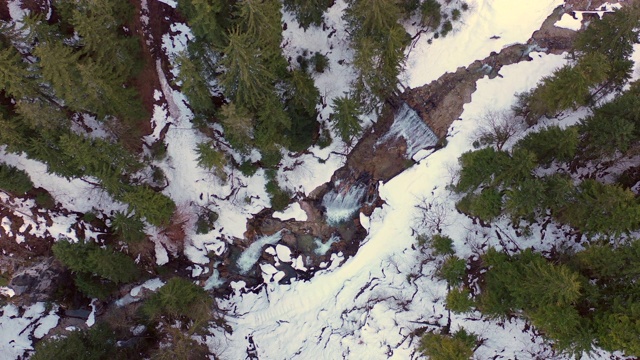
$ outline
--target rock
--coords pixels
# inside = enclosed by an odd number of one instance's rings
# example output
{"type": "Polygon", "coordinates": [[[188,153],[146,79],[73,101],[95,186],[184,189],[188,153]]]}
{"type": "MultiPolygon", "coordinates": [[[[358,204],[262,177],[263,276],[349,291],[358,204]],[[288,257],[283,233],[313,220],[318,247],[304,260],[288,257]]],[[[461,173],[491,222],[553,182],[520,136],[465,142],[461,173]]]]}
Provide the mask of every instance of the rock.
{"type": "Polygon", "coordinates": [[[29,267],[20,269],[15,271],[9,285],[15,292],[15,296],[23,299],[25,303],[31,303],[50,300],[60,283],[64,280],[62,275],[65,270],[53,257],[48,257],[36,263],[29,267]]]}

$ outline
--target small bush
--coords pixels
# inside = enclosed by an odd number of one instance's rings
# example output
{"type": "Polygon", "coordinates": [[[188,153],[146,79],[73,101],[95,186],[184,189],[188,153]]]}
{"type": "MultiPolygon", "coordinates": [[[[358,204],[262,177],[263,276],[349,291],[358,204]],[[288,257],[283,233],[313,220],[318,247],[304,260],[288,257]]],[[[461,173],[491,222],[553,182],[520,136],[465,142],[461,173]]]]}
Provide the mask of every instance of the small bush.
{"type": "Polygon", "coordinates": [[[15,167],[11,165],[0,164],[0,188],[16,195],[21,195],[27,192],[33,188],[33,184],[29,176],[26,172],[15,167]]]}
{"type": "Polygon", "coordinates": [[[438,277],[446,281],[451,286],[455,286],[460,284],[463,280],[466,273],[466,260],[453,256],[446,259],[440,268],[437,273],[438,277]]]}
{"type": "Polygon", "coordinates": [[[435,255],[453,255],[455,252],[453,246],[453,240],[447,236],[439,234],[435,234],[431,239],[431,246],[435,255]]]}
{"type": "Polygon", "coordinates": [[[423,336],[420,342],[419,350],[431,360],[469,360],[473,355],[473,350],[477,341],[477,336],[472,333],[467,333],[464,329],[460,329],[451,336],[441,334],[429,333],[423,336]]]}
{"type": "Polygon", "coordinates": [[[214,222],[218,219],[219,215],[215,211],[205,208],[198,216],[196,223],[196,234],[206,234],[210,232],[214,227],[214,222]]]}
{"type": "Polygon", "coordinates": [[[281,211],[285,209],[289,204],[291,200],[292,195],[290,191],[281,188],[275,179],[268,181],[266,185],[266,190],[269,195],[271,202],[272,209],[276,211],[281,211]]]}
{"type": "Polygon", "coordinates": [[[55,200],[51,194],[49,192],[45,191],[41,191],[36,194],[35,201],[36,205],[43,208],[48,209],[53,209],[55,206],[55,200]]]}
{"type": "Polygon", "coordinates": [[[256,173],[259,168],[259,166],[255,165],[255,164],[248,160],[243,162],[238,166],[238,168],[242,174],[248,177],[252,176],[256,173]]]}
{"type": "Polygon", "coordinates": [[[451,21],[448,20],[444,22],[441,29],[441,35],[442,37],[446,37],[450,31],[451,32],[453,30],[453,26],[451,21]]]}
{"type": "Polygon", "coordinates": [[[452,19],[453,21],[457,21],[460,17],[461,16],[461,12],[460,9],[454,9],[452,12],[452,19]]]}
{"type": "Polygon", "coordinates": [[[319,52],[316,52],[311,58],[310,60],[313,65],[314,69],[315,72],[320,73],[324,73],[326,69],[327,71],[329,68],[329,60],[326,56],[319,52]]]}
{"type": "Polygon", "coordinates": [[[463,313],[468,312],[473,308],[474,303],[470,296],[470,293],[468,289],[462,289],[454,288],[449,291],[446,298],[446,308],[456,313],[463,313]]]}

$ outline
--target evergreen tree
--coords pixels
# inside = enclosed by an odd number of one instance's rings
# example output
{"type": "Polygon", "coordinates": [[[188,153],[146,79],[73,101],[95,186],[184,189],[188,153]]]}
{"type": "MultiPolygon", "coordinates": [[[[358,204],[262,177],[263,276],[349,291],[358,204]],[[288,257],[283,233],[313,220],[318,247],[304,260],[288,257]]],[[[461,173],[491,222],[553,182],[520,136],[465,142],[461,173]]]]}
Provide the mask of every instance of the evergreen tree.
{"type": "Polygon", "coordinates": [[[195,36],[217,47],[224,46],[226,40],[225,36],[225,31],[229,26],[229,22],[231,10],[234,1],[212,0],[178,0],[178,9],[188,20],[190,26],[195,36]]]}
{"type": "Polygon", "coordinates": [[[82,241],[74,244],[64,239],[57,242],[53,245],[52,250],[56,258],[71,270],[76,272],[93,274],[117,283],[126,283],[136,280],[140,274],[135,262],[129,257],[121,253],[115,251],[109,248],[104,249],[92,242],[82,241]]]}
{"type": "Polygon", "coordinates": [[[253,111],[259,110],[264,103],[273,93],[273,85],[274,77],[260,61],[260,54],[255,48],[252,42],[255,38],[251,38],[247,33],[242,33],[235,29],[228,35],[228,44],[223,51],[225,55],[220,61],[220,65],[225,69],[224,73],[220,75],[220,82],[225,91],[225,95],[238,105],[253,111]]]}
{"type": "Polygon", "coordinates": [[[140,242],[145,239],[144,224],[140,219],[140,218],[132,214],[127,214],[120,211],[116,211],[111,220],[111,227],[116,235],[123,241],[130,243],[140,242]]]}
{"type": "Polygon", "coordinates": [[[574,51],[579,57],[588,54],[600,54],[605,56],[608,64],[606,70],[609,88],[620,89],[630,77],[633,66],[633,62],[630,58],[633,51],[633,45],[639,42],[640,7],[636,4],[632,4],[603,17],[601,20],[592,21],[587,29],[583,32],[579,33],[574,44],[574,51]]]}
{"type": "Polygon", "coordinates": [[[283,2],[286,10],[293,13],[301,27],[306,30],[310,26],[320,26],[323,22],[323,14],[333,2],[330,0],[284,0],[283,2]]]}
{"type": "Polygon", "coordinates": [[[350,144],[353,138],[358,136],[362,130],[359,118],[361,114],[357,100],[351,96],[346,95],[344,96],[338,97],[333,100],[332,108],[333,112],[330,118],[332,122],[332,128],[337,131],[341,138],[345,143],[350,144]]]}
{"type": "Polygon", "coordinates": [[[516,143],[515,148],[520,148],[525,149],[535,154],[536,159],[538,164],[548,166],[555,160],[562,162],[570,162],[575,156],[578,146],[579,139],[577,127],[570,127],[563,129],[556,126],[552,126],[530,133],[516,143]]]}
{"type": "Polygon", "coordinates": [[[192,109],[199,114],[206,114],[214,110],[214,105],[212,101],[210,89],[205,74],[204,65],[198,58],[189,56],[188,52],[181,52],[175,59],[179,72],[177,79],[180,85],[182,93],[186,96],[192,109]]]}
{"type": "Polygon", "coordinates": [[[247,110],[236,105],[232,102],[222,106],[220,112],[221,121],[225,131],[225,137],[235,149],[243,153],[247,153],[253,142],[253,120],[254,116],[247,110]]]}
{"type": "Polygon", "coordinates": [[[19,169],[14,166],[0,163],[0,189],[7,191],[16,195],[22,195],[33,188],[34,186],[28,174],[24,171],[19,169]]]}
{"type": "Polygon", "coordinates": [[[130,212],[134,212],[138,216],[143,217],[151,224],[157,226],[163,226],[168,225],[171,218],[176,208],[175,203],[169,197],[157,192],[146,186],[136,186],[131,189],[122,195],[122,200],[128,204],[130,212]]]}

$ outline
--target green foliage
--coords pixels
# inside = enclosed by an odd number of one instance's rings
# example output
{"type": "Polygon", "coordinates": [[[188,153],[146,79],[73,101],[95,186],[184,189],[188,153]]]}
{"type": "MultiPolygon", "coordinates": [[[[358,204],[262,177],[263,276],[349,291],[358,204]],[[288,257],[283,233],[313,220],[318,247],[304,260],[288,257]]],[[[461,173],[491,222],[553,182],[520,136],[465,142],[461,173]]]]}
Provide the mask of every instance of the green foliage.
{"type": "Polygon", "coordinates": [[[310,58],[310,62],[313,67],[314,71],[317,73],[323,73],[330,68],[329,64],[329,60],[327,56],[319,52],[315,52],[313,56],[310,58]]]}
{"type": "Polygon", "coordinates": [[[565,206],[562,213],[558,214],[558,218],[562,221],[568,223],[586,233],[591,235],[604,234],[618,236],[640,227],[640,206],[633,192],[615,185],[602,184],[592,179],[586,179],[576,188],[575,199],[565,206]]]}
{"type": "Polygon", "coordinates": [[[474,306],[474,302],[471,298],[469,290],[465,288],[461,289],[457,288],[449,289],[446,299],[446,308],[456,313],[463,313],[471,311],[472,307],[474,306]]]}
{"type": "Polygon", "coordinates": [[[316,106],[320,101],[320,94],[314,83],[313,79],[305,72],[298,70],[293,70],[288,83],[288,87],[286,96],[285,109],[291,121],[290,126],[283,132],[287,137],[287,144],[289,149],[298,152],[303,151],[311,145],[319,127],[316,120],[318,115],[316,106]]]}
{"type": "Polygon", "coordinates": [[[622,117],[616,115],[610,116],[604,116],[598,114],[588,117],[580,121],[580,130],[585,135],[584,142],[584,149],[583,153],[589,158],[595,158],[608,156],[612,156],[618,151],[624,154],[629,148],[633,140],[637,140],[636,129],[634,123],[622,117]]]}
{"type": "Polygon", "coordinates": [[[166,316],[173,320],[178,320],[184,318],[188,319],[198,324],[203,325],[210,320],[211,316],[209,308],[212,302],[212,300],[202,288],[185,279],[176,277],[172,278],[154,294],[146,300],[140,309],[143,315],[152,321],[158,321],[161,317],[166,316]]]}
{"type": "Polygon", "coordinates": [[[32,189],[34,185],[33,184],[29,176],[26,172],[15,167],[11,165],[4,164],[0,164],[0,189],[7,191],[16,195],[22,195],[32,189]]]}
{"type": "Polygon", "coordinates": [[[484,189],[477,195],[473,194],[467,195],[469,203],[467,213],[472,216],[477,217],[484,221],[490,221],[497,217],[501,214],[502,204],[502,195],[495,187],[489,187],[484,189]]]}
{"type": "Polygon", "coordinates": [[[225,154],[221,151],[217,150],[212,142],[204,142],[198,144],[195,150],[197,154],[197,161],[199,166],[208,170],[213,170],[216,175],[224,181],[227,177],[224,168],[227,164],[227,159],[225,154]]]}
{"type": "Polygon", "coordinates": [[[117,288],[116,284],[108,280],[86,273],[78,273],[74,280],[75,284],[79,291],[89,298],[97,298],[101,300],[106,300],[117,288]]]}
{"type": "Polygon", "coordinates": [[[229,26],[232,2],[221,0],[178,0],[178,9],[187,19],[191,29],[196,37],[216,46],[222,46],[225,42],[225,31],[229,26]]]}
{"type": "Polygon", "coordinates": [[[137,216],[144,217],[151,225],[160,226],[168,225],[171,217],[176,208],[176,206],[172,199],[163,194],[156,192],[152,189],[146,186],[134,186],[122,196],[122,200],[129,205],[129,212],[134,212],[137,216]]]}
{"type": "Polygon", "coordinates": [[[426,0],[420,5],[421,18],[421,22],[423,26],[428,27],[432,29],[436,29],[440,26],[442,18],[441,9],[440,3],[436,0],[426,0]]]}
{"type": "Polygon", "coordinates": [[[460,177],[454,189],[458,192],[466,192],[475,190],[482,184],[491,184],[495,175],[501,173],[506,164],[509,160],[509,154],[503,151],[497,151],[491,147],[464,153],[458,160],[461,166],[460,177]]]}
{"type": "Polygon", "coordinates": [[[275,178],[275,177],[267,175],[268,179],[266,186],[266,190],[269,195],[271,202],[271,206],[273,210],[278,211],[282,211],[288,206],[291,201],[292,193],[288,190],[284,189],[279,186],[275,178]]]}
{"type": "Polygon", "coordinates": [[[210,232],[214,227],[214,225],[217,220],[219,216],[216,212],[207,208],[202,208],[202,210],[199,214],[195,225],[197,234],[206,234],[210,232]]]}
{"type": "Polygon", "coordinates": [[[220,113],[221,121],[225,131],[225,137],[234,148],[235,149],[243,153],[248,153],[250,147],[253,142],[252,136],[253,134],[253,115],[246,109],[237,106],[232,102],[221,107],[220,113]]]}
{"type": "Polygon", "coordinates": [[[120,211],[116,211],[111,220],[111,227],[120,240],[129,243],[135,243],[140,242],[145,239],[146,235],[144,231],[144,224],[140,218],[133,214],[127,214],[120,211]]]}
{"type": "Polygon", "coordinates": [[[238,167],[242,174],[248,177],[252,176],[256,173],[259,168],[259,166],[255,165],[255,164],[248,160],[246,160],[241,163],[238,167]]]}
{"type": "Polygon", "coordinates": [[[30,358],[33,360],[100,360],[113,359],[114,355],[117,351],[115,335],[112,330],[102,323],[99,323],[87,330],[79,330],[71,332],[67,337],[53,337],[38,343],[35,348],[35,354],[30,358]]]}
{"type": "Polygon", "coordinates": [[[609,64],[605,56],[598,54],[588,54],[578,60],[575,65],[567,65],[557,70],[550,76],[543,78],[536,89],[524,97],[527,110],[524,115],[529,123],[535,123],[541,116],[554,117],[564,110],[586,105],[591,101],[591,88],[607,80],[607,72],[609,68],[609,64]]]}
{"type": "Polygon", "coordinates": [[[636,301],[632,303],[623,305],[619,304],[610,312],[605,314],[602,318],[598,319],[599,331],[599,344],[605,349],[611,351],[622,350],[628,356],[636,356],[640,355],[640,343],[637,341],[640,336],[640,302],[636,301]]]}
{"type": "Polygon", "coordinates": [[[570,162],[575,156],[577,149],[579,140],[577,127],[570,127],[563,129],[557,126],[550,126],[535,132],[528,133],[525,137],[518,141],[515,147],[525,149],[535,154],[538,164],[549,166],[553,161],[566,162],[570,162]]]}
{"type": "Polygon", "coordinates": [[[452,255],[455,253],[453,245],[453,240],[449,237],[445,235],[437,234],[430,239],[430,245],[435,255],[452,255]]]}
{"type": "Polygon", "coordinates": [[[319,26],[323,23],[323,17],[324,13],[333,2],[330,0],[283,0],[285,10],[292,12],[295,15],[298,22],[302,28],[306,30],[310,25],[319,26]]]}
{"type": "Polygon", "coordinates": [[[190,56],[185,51],[176,56],[175,63],[179,69],[179,73],[176,79],[180,84],[182,93],[186,96],[194,112],[201,114],[209,114],[214,108],[211,96],[211,92],[208,84],[208,80],[205,70],[205,66],[199,58],[195,56],[190,56]]]}
{"type": "Polygon", "coordinates": [[[545,182],[535,178],[530,178],[522,181],[508,190],[506,192],[505,210],[514,219],[524,218],[530,221],[534,221],[538,213],[541,206],[545,200],[545,182]]]}
{"type": "Polygon", "coordinates": [[[77,272],[94,274],[102,278],[118,283],[126,283],[136,280],[140,274],[135,262],[129,257],[121,253],[109,248],[104,249],[92,242],[86,242],[72,243],[66,240],[59,240],[53,245],[52,250],[56,258],[71,270],[77,272]]]}
{"type": "Polygon", "coordinates": [[[273,91],[272,82],[274,81],[274,77],[260,61],[260,53],[253,44],[254,39],[248,34],[235,29],[228,34],[228,44],[222,52],[226,55],[220,60],[220,64],[226,71],[219,76],[220,83],[223,87],[225,91],[225,95],[239,106],[253,111],[258,110],[260,106],[273,91]]]}
{"type": "Polygon", "coordinates": [[[238,4],[238,24],[241,31],[251,39],[254,48],[258,50],[264,57],[264,64],[270,72],[280,76],[279,71],[283,70],[286,66],[286,61],[281,52],[280,45],[282,42],[282,16],[281,9],[282,5],[279,0],[244,0],[238,4]]]}
{"type": "Polygon", "coordinates": [[[439,269],[437,273],[438,277],[446,281],[451,286],[456,286],[460,284],[463,280],[466,274],[466,261],[462,259],[455,256],[452,256],[445,259],[445,260],[439,269]]]}
{"type": "Polygon", "coordinates": [[[42,208],[47,209],[52,209],[56,206],[55,200],[51,194],[49,192],[45,191],[40,191],[36,194],[35,201],[36,205],[42,208]]]}
{"type": "Polygon", "coordinates": [[[610,84],[615,88],[620,88],[630,77],[633,66],[633,62],[630,58],[633,51],[633,44],[638,43],[640,16],[640,8],[636,5],[632,5],[616,11],[612,14],[605,16],[600,20],[591,21],[589,26],[584,32],[580,32],[577,37],[574,44],[574,52],[579,56],[584,56],[590,54],[595,54],[604,55],[608,64],[606,68],[606,76],[610,84]]]}
{"type": "Polygon", "coordinates": [[[462,327],[454,333],[453,336],[442,335],[442,334],[429,333],[423,336],[420,341],[419,351],[433,360],[467,360],[472,357],[477,340],[476,334],[466,332],[462,327]]]}
{"type": "Polygon", "coordinates": [[[344,142],[350,144],[353,138],[358,136],[362,130],[359,118],[361,114],[360,107],[356,99],[351,96],[341,96],[343,97],[338,97],[333,100],[332,108],[333,112],[330,117],[334,131],[337,131],[341,138],[344,142]]]}
{"type": "Polygon", "coordinates": [[[355,53],[353,64],[357,72],[357,77],[354,83],[355,95],[364,107],[364,112],[370,112],[376,109],[389,96],[394,92],[398,84],[398,78],[404,62],[404,50],[411,39],[399,22],[403,14],[400,5],[390,0],[351,0],[344,14],[351,43],[355,53]]]}

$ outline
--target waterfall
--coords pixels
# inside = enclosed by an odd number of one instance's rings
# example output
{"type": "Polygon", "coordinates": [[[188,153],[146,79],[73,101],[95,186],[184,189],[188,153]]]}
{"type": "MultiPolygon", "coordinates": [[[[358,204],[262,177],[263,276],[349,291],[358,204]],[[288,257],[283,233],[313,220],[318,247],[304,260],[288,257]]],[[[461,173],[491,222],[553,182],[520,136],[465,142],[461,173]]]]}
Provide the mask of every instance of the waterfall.
{"type": "Polygon", "coordinates": [[[327,223],[330,225],[335,226],[352,218],[354,214],[358,211],[361,205],[361,201],[366,192],[366,188],[359,185],[350,186],[346,191],[336,191],[336,189],[332,190],[324,195],[322,203],[326,210],[327,223]]]}
{"type": "Polygon", "coordinates": [[[407,158],[411,158],[420,150],[429,147],[435,146],[439,139],[431,129],[418,114],[418,113],[405,103],[399,109],[394,116],[394,122],[388,132],[384,136],[380,138],[376,144],[378,146],[390,140],[403,137],[407,145],[406,154],[407,158]]]}
{"type": "Polygon", "coordinates": [[[267,245],[273,245],[277,243],[281,239],[282,235],[282,229],[276,233],[272,235],[262,237],[253,242],[237,259],[236,264],[242,275],[246,274],[255,264],[261,256],[263,247],[267,245]]]}

